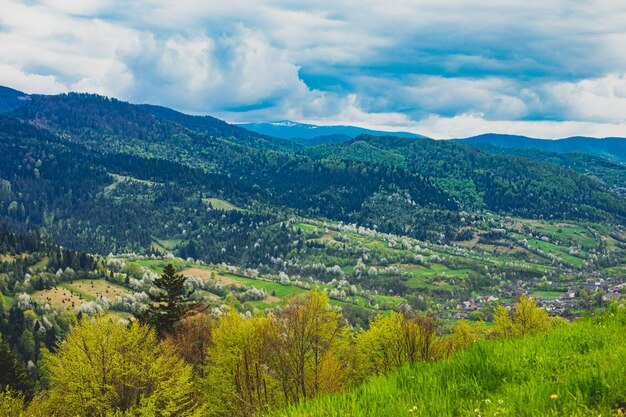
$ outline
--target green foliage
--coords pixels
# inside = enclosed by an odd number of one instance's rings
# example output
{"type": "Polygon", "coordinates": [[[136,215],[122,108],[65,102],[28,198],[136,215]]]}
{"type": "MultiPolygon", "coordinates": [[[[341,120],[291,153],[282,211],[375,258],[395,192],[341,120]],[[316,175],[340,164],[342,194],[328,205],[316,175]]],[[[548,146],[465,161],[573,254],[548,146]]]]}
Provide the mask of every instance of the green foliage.
{"type": "Polygon", "coordinates": [[[413,314],[393,313],[387,316],[381,315],[374,318],[370,325],[370,329],[358,335],[357,342],[357,347],[362,357],[361,361],[365,375],[384,375],[407,363],[440,359],[444,353],[443,345],[435,333],[435,324],[434,319],[413,314]]]}
{"type": "MultiPolygon", "coordinates": [[[[502,155],[512,155],[537,160],[554,165],[596,178],[602,182],[609,188],[622,188],[626,181],[626,167],[618,160],[621,158],[612,158],[607,154],[596,156],[588,154],[598,152],[598,147],[586,150],[592,152],[579,153],[566,145],[561,150],[561,152],[566,151],[566,153],[558,153],[553,151],[537,149],[542,145],[554,145],[554,141],[546,142],[541,141],[533,143],[536,147],[526,149],[511,147],[501,147],[483,143],[473,143],[472,146],[482,150],[489,154],[502,155]]],[[[615,146],[615,152],[621,141],[614,141],[615,146]]],[[[598,142],[591,141],[592,144],[598,144],[598,142]]],[[[609,145],[608,141],[601,144],[609,145]]]]}
{"type": "MultiPolygon", "coordinates": [[[[24,394],[6,389],[2,389],[4,390],[0,390],[0,415],[4,417],[25,417],[24,411],[24,407],[25,399],[24,394]]],[[[4,369],[0,365],[0,370],[4,369]]]]}
{"type": "Polygon", "coordinates": [[[131,413],[127,415],[180,416],[192,416],[198,409],[192,369],[167,346],[160,344],[152,330],[136,323],[126,326],[104,317],[86,320],[73,327],[67,338],[55,354],[46,355],[46,367],[50,389],[47,393],[47,404],[49,415],[72,417],[78,415],[104,416],[118,411],[131,413]]]}
{"type": "Polygon", "coordinates": [[[245,319],[232,308],[228,313],[222,316],[212,338],[213,344],[208,350],[207,365],[205,371],[206,377],[203,382],[207,415],[225,415],[248,416],[257,414],[276,406],[280,402],[278,382],[264,365],[263,353],[266,347],[263,337],[264,330],[269,324],[267,317],[258,316],[245,319]]]}
{"type": "Polygon", "coordinates": [[[174,267],[171,263],[166,265],[161,276],[155,279],[154,284],[158,292],[149,294],[152,303],[145,312],[140,315],[140,319],[153,326],[160,336],[170,333],[174,330],[174,325],[179,321],[198,304],[193,298],[193,290],[184,286],[186,279],[182,274],[177,274],[174,267]]]}
{"type": "Polygon", "coordinates": [[[407,366],[387,377],[375,379],[360,387],[351,389],[346,392],[322,397],[280,411],[275,415],[284,417],[315,416],[347,416],[362,417],[427,415],[438,416],[576,416],[619,415],[617,410],[623,407],[626,396],[626,371],[622,365],[626,360],[626,346],[623,342],[623,335],[626,330],[626,311],[615,309],[601,317],[582,320],[576,323],[555,327],[546,334],[521,338],[479,342],[449,359],[439,362],[407,366]]]}
{"type": "Polygon", "coordinates": [[[500,337],[515,337],[527,335],[534,335],[546,331],[550,326],[550,319],[547,312],[536,305],[536,300],[523,294],[513,308],[509,312],[504,306],[498,306],[495,311],[494,320],[495,325],[494,332],[500,337]]]}
{"type": "Polygon", "coordinates": [[[33,385],[27,373],[26,369],[11,350],[7,342],[3,339],[0,333],[0,391],[9,389],[14,391],[18,391],[22,394],[30,394],[33,389],[33,385]]]}

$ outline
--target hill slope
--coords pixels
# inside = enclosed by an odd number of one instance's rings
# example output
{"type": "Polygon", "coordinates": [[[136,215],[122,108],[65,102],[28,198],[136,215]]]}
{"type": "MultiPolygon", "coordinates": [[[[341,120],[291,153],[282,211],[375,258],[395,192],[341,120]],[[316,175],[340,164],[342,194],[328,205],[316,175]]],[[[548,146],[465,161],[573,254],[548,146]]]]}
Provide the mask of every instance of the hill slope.
{"type": "Polygon", "coordinates": [[[544,151],[533,148],[509,148],[480,143],[472,144],[472,146],[487,153],[495,155],[505,155],[516,156],[541,161],[567,169],[575,171],[579,173],[596,179],[603,183],[607,188],[623,196],[626,196],[626,163],[622,163],[589,154],[581,153],[563,153],[548,151],[544,151]]]}
{"type": "Polygon", "coordinates": [[[610,206],[623,204],[623,200],[605,193],[598,182],[552,165],[524,158],[486,154],[468,146],[454,142],[390,137],[375,137],[363,135],[349,142],[337,145],[327,145],[306,149],[304,153],[315,158],[349,161],[387,165],[409,170],[431,179],[436,184],[445,189],[466,209],[486,208],[490,210],[517,214],[523,216],[568,216],[586,209],[593,200],[592,206],[607,198],[606,203],[610,206]],[[550,212],[544,211],[540,207],[550,207],[550,212]],[[574,205],[567,207],[572,201],[577,201],[574,205]]]}
{"type": "Polygon", "coordinates": [[[252,147],[282,150],[294,150],[299,148],[294,142],[260,134],[226,122],[210,116],[194,116],[181,113],[165,107],[150,105],[138,105],[139,108],[148,112],[161,119],[177,123],[198,133],[201,134],[228,139],[235,143],[244,144],[252,147]]]}
{"type": "MultiPolygon", "coordinates": [[[[67,154],[98,171],[187,188],[188,178],[173,176],[187,171],[194,182],[204,177],[206,198],[223,197],[243,206],[260,204],[275,213],[291,211],[302,215],[351,222],[383,231],[436,241],[453,239],[461,225],[461,210],[487,210],[526,217],[623,222],[626,215],[625,201],[605,191],[600,183],[554,166],[518,157],[489,155],[459,143],[410,138],[361,136],[345,144],[316,147],[295,153],[268,149],[264,138],[248,137],[255,147],[232,142],[237,138],[208,135],[198,131],[216,126],[215,134],[230,126],[210,119],[198,119],[160,108],[156,110],[94,95],[70,94],[55,96],[38,96],[9,115],[38,129],[28,133],[21,124],[7,122],[3,137],[6,157],[11,161],[31,158],[32,135],[47,137],[42,146],[54,142],[54,146],[68,147],[67,154]],[[125,161],[135,161],[137,168],[130,167],[125,161]],[[153,115],[167,113],[168,120],[153,115]],[[157,167],[166,166],[164,173],[158,173],[157,167]],[[193,126],[195,131],[178,122],[193,126]]],[[[101,179],[95,190],[105,188],[115,181],[109,177],[76,173],[76,189],[87,190],[86,179],[101,179]]],[[[42,205],[29,192],[18,197],[31,199],[30,204],[40,212],[51,200],[42,205]]],[[[129,200],[152,207],[163,214],[156,202],[136,201],[138,196],[130,195],[129,200]]],[[[42,164],[49,162],[50,151],[40,148],[42,164]]],[[[8,163],[6,175],[25,176],[26,172],[12,172],[8,163]]],[[[63,189],[63,177],[58,173],[56,190],[63,189]]],[[[144,247],[150,240],[144,230],[140,241],[144,247]]],[[[140,214],[136,213],[129,217],[129,224],[144,222],[135,220],[140,214]]],[[[201,189],[184,189],[188,194],[197,196],[201,189]]],[[[37,178],[27,177],[34,187],[41,185],[37,178]]],[[[42,213],[33,217],[25,216],[30,222],[43,217],[42,213]]],[[[76,202],[86,204],[85,200],[74,195],[76,202]]],[[[126,242],[136,248],[138,241],[126,242]]]]}
{"type": "Polygon", "coordinates": [[[621,338],[626,330],[626,315],[623,308],[599,318],[589,319],[557,328],[544,335],[522,339],[482,342],[448,360],[438,363],[420,364],[405,368],[385,378],[380,378],[345,393],[313,399],[276,415],[291,417],[320,416],[386,417],[391,416],[560,416],[615,416],[618,409],[626,412],[626,369],[623,365],[626,361],[626,346],[621,338]]]}
{"type": "Polygon", "coordinates": [[[20,91],[9,88],[8,87],[0,86],[0,114],[3,113],[9,112],[19,107],[29,100],[30,100],[30,96],[20,91]]]}

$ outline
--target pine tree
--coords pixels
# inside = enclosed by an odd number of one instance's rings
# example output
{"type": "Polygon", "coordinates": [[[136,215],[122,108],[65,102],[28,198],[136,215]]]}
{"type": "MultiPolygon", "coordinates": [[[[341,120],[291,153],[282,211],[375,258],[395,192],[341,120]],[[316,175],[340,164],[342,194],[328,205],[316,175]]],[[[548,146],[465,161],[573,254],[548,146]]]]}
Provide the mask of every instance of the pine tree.
{"type": "Polygon", "coordinates": [[[158,293],[149,295],[151,300],[151,305],[139,318],[143,321],[153,326],[160,337],[173,331],[174,324],[180,320],[191,310],[197,306],[197,302],[193,298],[193,289],[187,289],[184,285],[186,278],[181,274],[177,274],[172,264],[168,264],[164,269],[163,274],[154,281],[154,285],[159,289],[158,293]]]}
{"type": "Polygon", "coordinates": [[[19,361],[6,342],[2,339],[2,335],[0,333],[0,391],[1,391],[7,388],[24,392],[24,393],[29,394],[32,390],[32,383],[29,378],[26,370],[23,364],[19,361]]]}

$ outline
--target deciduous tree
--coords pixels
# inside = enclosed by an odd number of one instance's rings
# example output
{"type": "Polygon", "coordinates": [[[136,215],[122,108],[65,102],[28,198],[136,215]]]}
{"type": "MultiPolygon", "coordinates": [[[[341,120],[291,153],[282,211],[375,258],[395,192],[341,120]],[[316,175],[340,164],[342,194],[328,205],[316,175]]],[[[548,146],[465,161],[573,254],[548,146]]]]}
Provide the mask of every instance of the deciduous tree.
{"type": "Polygon", "coordinates": [[[60,417],[73,417],[77,415],[104,417],[109,413],[121,412],[138,413],[143,410],[155,416],[194,416],[198,407],[191,366],[188,365],[165,344],[160,344],[152,328],[135,323],[128,326],[114,322],[108,318],[98,318],[82,321],[72,328],[66,340],[60,345],[56,354],[48,354],[45,358],[45,366],[49,375],[48,414],[60,417]]]}
{"type": "Polygon", "coordinates": [[[544,331],[548,330],[550,326],[550,319],[548,313],[543,309],[537,306],[534,298],[522,295],[519,300],[509,312],[504,306],[497,307],[495,312],[494,319],[495,327],[494,331],[497,336],[502,337],[512,337],[537,334],[544,331]]]}

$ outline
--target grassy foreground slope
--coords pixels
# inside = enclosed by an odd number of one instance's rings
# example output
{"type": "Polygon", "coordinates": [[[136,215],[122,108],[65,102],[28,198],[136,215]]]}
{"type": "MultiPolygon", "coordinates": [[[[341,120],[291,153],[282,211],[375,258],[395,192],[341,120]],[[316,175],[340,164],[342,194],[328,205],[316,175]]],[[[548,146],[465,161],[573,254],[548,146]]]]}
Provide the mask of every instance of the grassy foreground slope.
{"type": "Polygon", "coordinates": [[[439,416],[623,416],[626,409],[626,344],[623,339],[626,332],[626,311],[613,307],[610,312],[601,317],[582,320],[573,324],[561,324],[546,334],[521,339],[484,341],[476,344],[448,360],[406,367],[387,377],[375,379],[364,385],[344,393],[317,398],[276,414],[287,417],[324,416],[439,416]]]}

